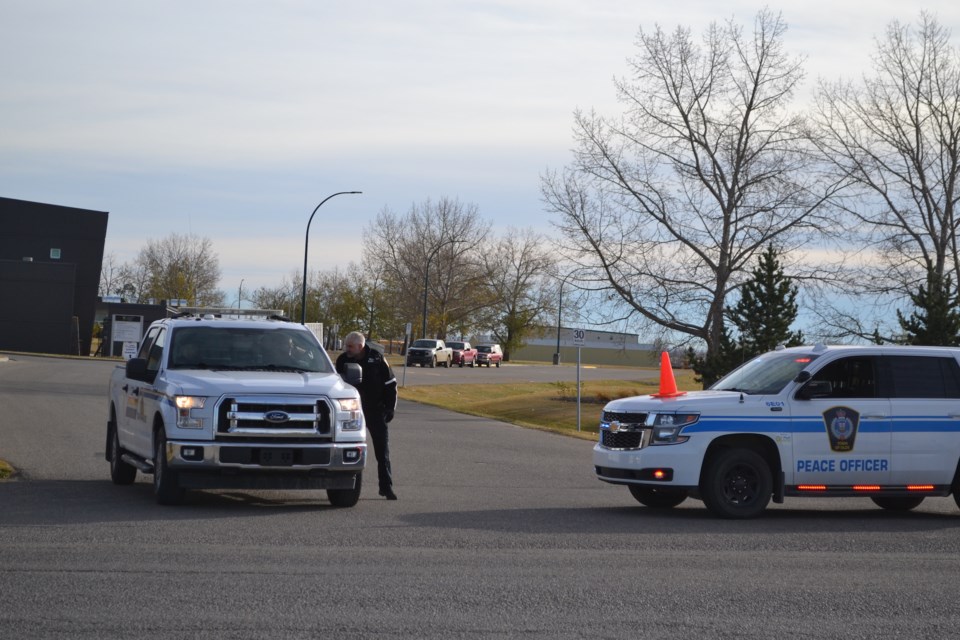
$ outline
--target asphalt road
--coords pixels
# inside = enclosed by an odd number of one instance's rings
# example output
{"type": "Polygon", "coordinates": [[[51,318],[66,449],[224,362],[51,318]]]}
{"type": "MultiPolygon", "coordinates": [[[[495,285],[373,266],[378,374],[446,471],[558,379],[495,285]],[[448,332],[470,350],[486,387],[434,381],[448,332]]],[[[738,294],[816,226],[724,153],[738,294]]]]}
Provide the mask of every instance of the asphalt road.
{"type": "Polygon", "coordinates": [[[591,443],[403,402],[390,430],[399,502],[383,501],[369,481],[357,508],[330,509],[322,492],[196,492],[183,507],[157,507],[145,478],[131,487],[113,487],[102,455],[109,363],[25,357],[0,362],[0,455],[22,470],[20,479],[0,484],[0,633],[11,638],[128,638],[133,637],[284,638],[943,638],[956,636],[960,616],[949,601],[960,585],[960,512],[951,498],[929,499],[913,513],[897,514],[877,509],[867,500],[789,500],[753,522],[713,520],[693,499],[668,512],[653,512],[634,503],[626,490],[595,481],[590,463],[591,443]]]}

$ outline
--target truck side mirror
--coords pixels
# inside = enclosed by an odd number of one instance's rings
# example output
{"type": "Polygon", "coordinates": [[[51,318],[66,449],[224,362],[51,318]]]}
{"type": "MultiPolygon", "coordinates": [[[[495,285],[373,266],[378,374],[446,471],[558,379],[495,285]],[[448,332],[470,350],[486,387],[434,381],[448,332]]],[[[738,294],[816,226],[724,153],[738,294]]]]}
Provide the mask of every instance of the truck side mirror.
{"type": "Polygon", "coordinates": [[[147,372],[147,363],[146,359],[140,358],[132,358],[127,360],[125,368],[127,378],[142,381],[146,381],[148,377],[147,372]]]}
{"type": "Polygon", "coordinates": [[[362,382],[362,369],[358,363],[345,363],[344,366],[343,380],[354,387],[358,387],[362,382]]]}

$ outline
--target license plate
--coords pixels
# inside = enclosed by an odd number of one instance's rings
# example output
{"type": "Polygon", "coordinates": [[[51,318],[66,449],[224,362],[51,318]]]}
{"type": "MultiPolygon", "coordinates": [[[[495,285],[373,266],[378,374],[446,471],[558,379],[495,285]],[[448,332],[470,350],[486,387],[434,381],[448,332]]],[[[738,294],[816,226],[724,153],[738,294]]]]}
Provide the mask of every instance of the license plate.
{"type": "Polygon", "coordinates": [[[260,449],[260,464],[267,466],[289,466],[293,465],[294,459],[294,453],[292,449],[274,449],[260,449]]]}

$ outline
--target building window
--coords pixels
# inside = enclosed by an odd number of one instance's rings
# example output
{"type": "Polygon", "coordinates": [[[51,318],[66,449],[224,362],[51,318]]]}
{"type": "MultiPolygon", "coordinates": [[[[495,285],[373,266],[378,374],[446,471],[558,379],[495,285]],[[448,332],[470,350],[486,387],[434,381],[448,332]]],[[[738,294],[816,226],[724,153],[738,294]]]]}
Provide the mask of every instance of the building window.
{"type": "Polygon", "coordinates": [[[61,249],[59,248],[51,248],[50,251],[50,259],[57,260],[61,259],[61,249]]]}

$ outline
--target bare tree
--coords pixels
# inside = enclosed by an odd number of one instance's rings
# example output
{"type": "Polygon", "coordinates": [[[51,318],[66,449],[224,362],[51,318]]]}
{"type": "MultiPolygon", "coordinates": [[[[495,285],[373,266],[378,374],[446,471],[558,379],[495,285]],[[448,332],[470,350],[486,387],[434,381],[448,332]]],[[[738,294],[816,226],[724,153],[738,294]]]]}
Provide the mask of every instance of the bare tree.
{"type": "Polygon", "coordinates": [[[454,199],[442,198],[435,203],[429,200],[414,206],[402,217],[385,208],[366,232],[371,244],[372,259],[382,261],[383,286],[390,287],[403,305],[401,313],[417,327],[421,318],[425,284],[426,288],[428,316],[426,320],[428,334],[444,338],[449,328],[460,323],[489,300],[483,287],[483,272],[479,257],[483,249],[488,226],[480,217],[476,205],[465,205],[454,199]]]}
{"type": "Polygon", "coordinates": [[[535,324],[546,322],[545,313],[553,309],[553,279],[551,272],[555,264],[544,237],[529,229],[519,230],[511,228],[490,254],[485,256],[485,269],[488,275],[489,290],[498,293],[493,302],[491,327],[493,335],[503,347],[505,360],[509,360],[510,352],[522,346],[524,337],[535,324]]]}
{"type": "Polygon", "coordinates": [[[98,296],[122,295],[125,282],[123,275],[124,271],[123,265],[119,261],[115,253],[109,252],[102,260],[98,290],[98,296]]]}
{"type": "Polygon", "coordinates": [[[182,235],[174,233],[162,239],[148,241],[137,257],[135,267],[141,269],[147,278],[145,290],[140,296],[141,301],[148,296],[157,299],[186,299],[195,305],[220,305],[224,294],[218,290],[220,275],[218,256],[213,252],[211,239],[190,235],[182,235]]]}
{"type": "Polygon", "coordinates": [[[726,298],[746,279],[757,254],[772,241],[789,251],[803,245],[822,222],[818,213],[832,189],[809,170],[812,163],[801,117],[788,111],[795,91],[803,76],[800,60],[787,55],[782,44],[786,26],[779,15],[766,10],[757,14],[751,34],[732,22],[708,27],[701,45],[682,27],[669,36],[658,27],[651,33],[639,31],[637,57],[629,62],[633,77],[617,83],[618,94],[627,111],[620,120],[607,120],[595,114],[578,112],[575,119],[576,148],[573,162],[563,173],[544,176],[542,192],[562,234],[561,251],[579,267],[581,286],[607,288],[621,307],[669,330],[704,340],[709,351],[720,342],[726,298]]]}
{"type": "MultiPolygon", "coordinates": [[[[916,31],[895,21],[887,28],[885,39],[878,39],[873,71],[857,84],[841,81],[819,85],[815,120],[822,159],[849,187],[841,204],[855,222],[848,236],[849,245],[867,247],[870,252],[854,275],[858,290],[875,298],[884,296],[903,301],[932,275],[942,282],[947,277],[960,284],[960,259],[957,242],[960,165],[960,57],[950,42],[950,33],[929,14],[922,14],[916,31]]],[[[858,319],[846,318],[842,324],[860,326],[860,334],[869,333],[858,319]]],[[[950,295],[956,297],[956,283],[950,295]]]]}

